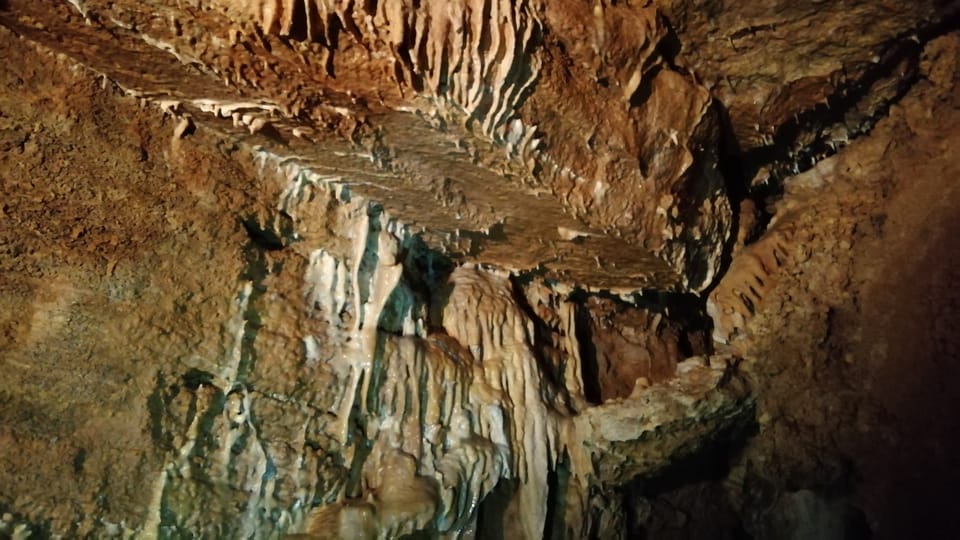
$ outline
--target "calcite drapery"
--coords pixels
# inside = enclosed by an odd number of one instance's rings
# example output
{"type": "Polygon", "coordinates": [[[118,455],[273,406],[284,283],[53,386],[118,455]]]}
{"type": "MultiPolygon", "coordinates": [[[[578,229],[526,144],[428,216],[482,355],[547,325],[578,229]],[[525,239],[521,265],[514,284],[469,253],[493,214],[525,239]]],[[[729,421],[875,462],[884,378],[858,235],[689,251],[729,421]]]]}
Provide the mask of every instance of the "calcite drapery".
{"type": "MultiPolygon", "coordinates": [[[[128,252],[112,262],[96,293],[110,287],[144,315],[119,324],[108,304],[91,319],[130,339],[108,338],[93,363],[122,371],[124,355],[139,359],[117,408],[124,430],[124,470],[138,485],[128,507],[111,509],[110,498],[135,489],[119,478],[99,485],[94,509],[57,512],[16,499],[16,513],[94,535],[271,537],[303,531],[312,535],[360,533],[383,538],[416,532],[467,537],[482,528],[525,537],[581,536],[600,518],[590,486],[612,488],[637,473],[665,467],[750,412],[749,396],[730,376],[724,359],[689,358],[671,383],[642,389],[595,414],[584,395],[575,305],[569,293],[580,287],[628,295],[642,288],[700,291],[710,282],[728,229],[729,211],[709,142],[716,136],[709,95],[663,63],[656,45],[664,38],[661,22],[653,13],[591,11],[598,45],[610,34],[648,33],[606,48],[607,60],[559,42],[547,29],[572,24],[565,14],[537,3],[497,4],[508,24],[491,23],[466,4],[430,21],[471,29],[462,42],[455,31],[427,27],[423,9],[390,2],[369,13],[359,6],[325,19],[341,30],[337,37],[306,27],[303,42],[276,35],[299,31],[284,10],[244,27],[241,19],[199,3],[5,2],[0,13],[6,45],[37,62],[14,65],[10,80],[53,79],[64,69],[79,92],[64,99],[66,108],[88,98],[66,131],[93,140],[134,116],[141,149],[113,154],[100,142],[81,147],[74,160],[107,155],[112,170],[133,171],[146,166],[209,209],[195,226],[219,231],[217,211],[230,216],[233,232],[178,236],[190,219],[162,212],[183,267],[135,267],[128,252]],[[411,43],[433,59],[469,48],[461,70],[410,54],[411,43]],[[577,122],[594,115],[600,120],[587,139],[572,136],[577,122]],[[579,95],[591,87],[606,96],[609,109],[579,95]],[[658,116],[668,95],[683,96],[670,115],[658,116]],[[617,414],[635,414],[645,410],[645,421],[617,424],[617,414]],[[135,277],[118,284],[110,280],[117,265],[135,277]],[[151,108],[133,113],[132,98],[151,108]]],[[[13,364],[32,366],[50,340],[83,340],[82,332],[64,322],[13,346],[13,364]]],[[[84,473],[87,452],[117,431],[98,431],[95,417],[81,439],[65,427],[63,437],[77,446],[74,474],[84,473]]],[[[83,313],[70,298],[43,312],[83,313]]],[[[56,121],[44,116],[35,123],[55,132],[56,121]]],[[[180,212],[191,204],[168,202],[180,212]]]]}
{"type": "Polygon", "coordinates": [[[646,288],[702,291],[713,280],[730,227],[731,212],[716,164],[717,120],[707,91],[671,68],[660,50],[667,33],[653,7],[608,6],[586,11],[575,1],[564,8],[535,2],[427,2],[417,8],[399,1],[362,6],[353,2],[233,3],[95,2],[11,2],[4,19],[9,26],[104,73],[134,93],[202,123],[227,116],[238,128],[268,134],[264,146],[286,145],[283,155],[354,172],[354,188],[410,223],[423,219],[423,227],[445,238],[436,244],[476,260],[516,271],[542,271],[589,288],[628,291],[646,288]],[[593,49],[556,40],[571,25],[578,26],[587,16],[593,49]],[[469,246],[449,245],[450,236],[471,238],[469,246]],[[430,213],[416,210],[436,194],[430,213]],[[309,137],[312,144],[299,144],[296,137],[309,137]]]}
{"type": "MultiPolygon", "coordinates": [[[[99,381],[104,387],[125,389],[108,402],[117,416],[100,431],[98,420],[77,430],[70,414],[48,428],[61,434],[56,448],[82,445],[74,468],[97,485],[82,518],[67,505],[57,511],[32,487],[17,482],[16,514],[37,523],[50,518],[52,531],[75,529],[93,535],[272,537],[302,531],[366,531],[381,538],[423,529],[456,537],[482,528],[535,538],[544,530],[577,537],[597,518],[587,486],[624,481],[597,476],[592,463],[616,446],[610,467],[629,467],[631,452],[645,454],[645,471],[663,467],[697,446],[685,443],[675,448],[651,445],[652,433],[674,433],[673,442],[706,440],[729,421],[725,406],[749,413],[749,397],[738,385],[721,386],[724,361],[689,360],[681,378],[692,384],[650,389],[649,421],[629,430],[604,424],[615,417],[590,415],[579,365],[576,313],[563,283],[524,279],[503,270],[453,262],[424,242],[420,233],[353,191],[352,186],[264,148],[259,137],[241,138],[228,123],[200,122],[170,138],[172,123],[155,108],[137,109],[135,99],[66,58],[50,55],[5,32],[4,44],[22,52],[28,66],[16,72],[31,85],[63,70],[73,81],[66,105],[91,99],[93,113],[59,124],[55,113],[38,119],[76,136],[73,170],[97,170],[83,161],[87,155],[108,156],[110,167],[130,171],[159,162],[172,167],[146,169],[164,181],[119,180],[115,189],[143,186],[147,200],[156,188],[165,190],[161,233],[147,212],[137,233],[173,245],[177,257],[163,264],[138,265],[141,255],[121,255],[82,297],[106,295],[103,306],[90,311],[75,298],[77,285],[59,286],[61,302],[44,310],[65,314],[13,343],[4,360],[27,370],[51,352],[50,339],[82,351],[87,327],[101,326],[108,331],[89,362],[129,382],[99,381]],[[102,135],[116,116],[143,119],[135,128],[150,140],[121,136],[118,151],[103,151],[102,135]],[[545,496],[563,509],[562,518],[545,516],[545,496]],[[544,356],[543,329],[552,331],[551,357],[544,356]],[[198,167],[204,180],[192,178],[187,163],[198,167]],[[127,473],[108,478],[108,468],[127,473]],[[687,410],[680,403],[703,403],[687,410]],[[553,474],[567,479],[553,485],[553,474]]],[[[68,406],[91,411],[83,398],[97,395],[93,389],[60,396],[68,406]]],[[[96,174],[67,177],[79,191],[97,193],[96,174]]],[[[631,403],[647,403],[647,393],[639,391],[622,405],[634,415],[631,403]]],[[[50,460],[50,449],[40,447],[36,458],[50,460]]],[[[51,158],[29,165],[39,172],[51,158]]]]}
{"type": "MultiPolygon", "coordinates": [[[[608,2],[319,2],[19,1],[0,2],[4,62],[0,67],[0,218],[0,364],[0,460],[21,468],[0,468],[0,535],[21,533],[23,519],[42,531],[79,536],[277,536],[299,530],[317,536],[461,535],[571,536],[620,530],[616,486],[635,474],[648,476],[750,414],[743,383],[722,358],[696,359],[675,312],[687,298],[661,291],[703,291],[712,281],[730,220],[716,158],[718,124],[725,124],[726,176],[744,195],[732,263],[707,303],[718,342],[746,333],[769,341],[761,357],[793,378],[761,373],[761,442],[788,432],[790,442],[768,454],[831,453],[844,429],[892,433],[843,386],[873,387],[862,395],[896,409],[911,443],[952,424],[898,394],[936,395],[917,373],[944,374],[942,363],[886,361],[924,350],[950,359],[951,275],[927,261],[906,265],[879,248],[857,257],[939,297],[888,303],[886,292],[849,297],[880,273],[861,272],[840,252],[864,236],[933,225],[926,243],[949,237],[949,185],[922,181],[950,175],[948,126],[956,83],[956,37],[924,45],[956,15],[957,2],[701,4],[608,2]],[[779,176],[806,167],[872,127],[914,82],[916,91],[867,142],[787,183],[786,204],[764,205],[779,176]],[[902,310],[929,345],[891,338],[889,312],[902,310]],[[872,332],[850,318],[862,308],[879,324],[872,332]],[[791,211],[802,191],[821,200],[791,211]],[[130,95],[160,109],[137,109],[130,95]],[[919,220],[911,206],[931,211],[919,220]]],[[[741,467],[734,488],[749,497],[753,482],[741,467]]],[[[910,242],[889,236],[896,254],[914,254],[910,242]]],[[[910,470],[877,460],[872,471],[910,470]]],[[[937,462],[943,447],[933,440],[926,455],[937,462]]]]}
{"type": "MultiPolygon", "coordinates": [[[[559,348],[566,359],[558,373],[544,366],[534,346],[535,323],[518,299],[551,306],[561,328],[575,328],[574,310],[558,304],[549,287],[535,286],[520,291],[507,273],[467,265],[454,269],[445,281],[430,285],[432,306],[418,307],[401,268],[420,256],[409,251],[403,264],[396,259],[410,239],[401,224],[390,222],[380,210],[352,200],[352,264],[345,264],[326,251],[315,252],[307,271],[307,299],[326,318],[334,336],[353,332],[349,342],[331,356],[342,381],[337,416],[328,434],[345,452],[351,438],[348,422],[359,418],[368,447],[361,474],[368,507],[345,501],[333,507],[321,507],[304,527],[318,535],[333,522],[346,531],[362,515],[372,534],[389,537],[426,528],[451,536],[475,529],[478,506],[502,480],[515,482],[511,505],[496,527],[527,538],[541,538],[548,524],[545,500],[559,495],[550,493],[549,474],[562,466],[570,476],[565,501],[566,528],[552,533],[570,537],[583,536],[589,526],[587,487],[596,480],[612,486],[642,471],[652,471],[665,466],[738,421],[750,404],[744,385],[725,383],[727,363],[715,358],[712,367],[695,358],[683,362],[677,381],[636,390],[627,400],[597,408],[585,406],[576,332],[567,332],[559,348]],[[421,483],[417,501],[405,496],[397,505],[380,496],[398,477],[421,483]],[[670,434],[668,442],[659,437],[647,439],[653,429],[670,434]],[[436,324],[444,328],[441,334],[427,330],[436,324]],[[440,311],[432,322],[423,315],[435,312],[440,311]],[[383,332],[385,326],[402,335],[383,332]]],[[[302,206],[322,184],[298,185],[297,196],[284,198],[284,214],[304,217],[302,206]]],[[[302,177],[290,172],[295,183],[302,177]]]]}

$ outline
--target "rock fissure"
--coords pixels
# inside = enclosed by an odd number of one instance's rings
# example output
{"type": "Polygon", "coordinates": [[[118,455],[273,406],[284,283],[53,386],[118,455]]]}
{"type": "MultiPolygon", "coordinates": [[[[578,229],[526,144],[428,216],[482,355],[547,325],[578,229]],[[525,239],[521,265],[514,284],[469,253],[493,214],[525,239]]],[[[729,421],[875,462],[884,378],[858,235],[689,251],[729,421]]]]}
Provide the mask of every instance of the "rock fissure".
{"type": "Polygon", "coordinates": [[[0,122],[0,366],[9,380],[0,391],[0,460],[14,467],[0,474],[0,535],[172,538],[395,538],[836,537],[839,531],[899,531],[884,474],[908,484],[876,441],[921,447],[931,468],[951,463],[937,433],[949,431],[950,420],[929,413],[950,389],[923,390],[927,345],[950,357],[951,275],[931,261],[951,258],[949,236],[958,82],[956,4],[934,0],[903,4],[795,2],[693,6],[683,0],[649,2],[204,0],[199,2],[7,0],[0,7],[0,122]],[[889,304],[885,296],[916,289],[915,299],[889,304]],[[911,348],[896,324],[925,339],[911,348]],[[895,369],[917,352],[910,372],[895,369]]]}
{"type": "Polygon", "coordinates": [[[859,78],[839,81],[834,87],[835,91],[813,109],[796,113],[795,118],[780,125],[770,139],[772,144],[747,151],[741,158],[746,176],[752,179],[752,184],[764,190],[763,184],[778,185],[788,178],[811,169],[820,161],[829,157],[858,137],[867,135],[879,120],[887,116],[889,109],[902,99],[918,80],[920,55],[927,43],[956,29],[953,15],[947,14],[941,22],[911,30],[890,40],[872,61],[873,66],[864,70],[859,78]]]}

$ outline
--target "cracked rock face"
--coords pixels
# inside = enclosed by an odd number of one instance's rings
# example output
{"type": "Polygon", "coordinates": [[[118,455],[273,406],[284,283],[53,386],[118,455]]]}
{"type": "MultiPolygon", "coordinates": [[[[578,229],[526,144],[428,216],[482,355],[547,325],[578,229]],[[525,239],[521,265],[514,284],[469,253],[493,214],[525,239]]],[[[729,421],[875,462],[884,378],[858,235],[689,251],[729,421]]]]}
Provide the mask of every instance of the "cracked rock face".
{"type": "Polygon", "coordinates": [[[682,47],[675,62],[694,72],[721,104],[733,135],[727,144],[736,161],[738,172],[757,184],[778,180],[804,170],[871,129],[891,104],[899,100],[918,74],[916,60],[923,43],[950,27],[958,9],[956,2],[934,0],[891,4],[874,2],[828,3],[817,1],[766,1],[734,6],[711,0],[695,7],[686,1],[656,1],[668,18],[682,47]]]}
{"type": "Polygon", "coordinates": [[[4,20],[17,32],[77,60],[172,113],[216,125],[229,117],[233,129],[259,135],[255,143],[363,196],[385,204],[393,217],[431,231],[433,247],[454,255],[516,271],[539,271],[579,286],[627,291],[649,288],[700,291],[712,283],[730,227],[731,213],[717,165],[718,120],[709,93],[689,75],[672,69],[660,49],[668,33],[654,7],[557,5],[532,2],[428,2],[417,8],[399,1],[360,5],[353,2],[148,3],[84,2],[10,3],[4,20]],[[560,36],[579,30],[585,20],[587,39],[567,44],[560,36]],[[430,212],[418,210],[429,197],[430,212]]]}
{"type": "MultiPolygon", "coordinates": [[[[57,420],[38,427],[21,416],[9,417],[6,452],[32,452],[41,464],[65,460],[74,491],[63,496],[81,506],[60,507],[35,488],[58,481],[49,476],[38,485],[23,477],[9,483],[10,530],[95,535],[274,537],[280,536],[392,538],[414,533],[458,537],[497,529],[512,537],[581,536],[601,525],[592,486],[611,489],[641,471],[664,467],[750,411],[746,387],[725,381],[729,364],[722,358],[673,358],[657,372],[673,386],[640,388],[603,410],[645,410],[646,422],[625,428],[607,415],[582,416],[595,407],[586,399],[581,357],[587,349],[572,284],[464,261],[426,241],[419,226],[406,223],[346,183],[332,181],[306,164],[215,124],[189,125],[134,97],[65,56],[34,47],[4,30],[5,46],[22,51],[24,60],[5,71],[7,84],[28,88],[34,102],[14,104],[4,114],[12,172],[4,186],[21,186],[21,174],[43,187],[39,196],[17,195],[4,207],[19,226],[8,233],[4,292],[29,316],[5,320],[6,362],[18,374],[5,391],[5,413],[57,420]],[[693,443],[674,447],[650,441],[653,430],[693,443]],[[610,466],[631,471],[618,479],[596,467],[609,451],[610,466]],[[109,418],[96,411],[102,391],[109,392],[109,418]],[[89,380],[90,387],[72,388],[59,374],[89,380]],[[115,505],[109,502],[129,490],[137,494],[115,505]],[[70,79],[45,86],[62,71],[70,79]],[[44,220],[43,207],[61,217],[44,220]],[[116,118],[130,119],[118,134],[116,118]],[[70,367],[50,370],[56,358],[70,367]],[[35,382],[48,390],[30,393],[35,382]]],[[[44,475],[58,475],[62,468],[43,465],[44,475]]],[[[571,232],[570,245],[581,247],[584,239],[571,232]]],[[[614,517],[623,511],[613,506],[601,513],[614,517]]]]}
{"type": "MultiPolygon", "coordinates": [[[[816,192],[836,170],[830,159],[786,184],[777,181],[837,150],[836,138],[864,134],[920,77],[944,88],[956,80],[952,41],[924,42],[946,29],[952,7],[927,1],[896,7],[868,32],[854,32],[884,8],[864,4],[842,9],[815,2],[757,6],[692,5],[687,2],[480,1],[40,1],[0,0],[0,49],[12,53],[0,67],[0,311],[0,463],[0,534],[16,537],[233,538],[612,538],[654,534],[658,485],[694,473],[703,459],[769,421],[767,382],[784,384],[758,369],[775,301],[783,312],[807,265],[827,267],[807,208],[820,208],[816,192]],[[802,35],[813,24],[836,30],[833,38],[814,42],[802,35]]],[[[806,490],[775,502],[734,500],[730,506],[791,514],[793,505],[815,501],[823,512],[851,506],[806,490]]],[[[721,492],[757,482],[751,464],[731,459],[721,492]]],[[[780,516],[765,514],[740,528],[768,532],[780,516]]],[[[841,238],[857,228],[838,218],[825,223],[841,238]]],[[[841,284],[848,264],[823,279],[841,284]]]]}

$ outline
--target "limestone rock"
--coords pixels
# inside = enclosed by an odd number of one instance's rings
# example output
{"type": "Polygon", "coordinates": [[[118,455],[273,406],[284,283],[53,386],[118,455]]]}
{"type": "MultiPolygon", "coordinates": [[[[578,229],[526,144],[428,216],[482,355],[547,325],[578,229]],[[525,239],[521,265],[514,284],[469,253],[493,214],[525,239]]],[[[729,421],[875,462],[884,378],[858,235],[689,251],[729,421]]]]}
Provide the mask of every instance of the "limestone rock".
{"type": "Polygon", "coordinates": [[[860,123],[877,112],[884,98],[888,100],[901,90],[894,90],[881,98],[869,98],[884,85],[896,87],[910,79],[910,64],[903,61],[919,52],[919,36],[927,34],[955,14],[956,4],[934,0],[886,5],[872,2],[833,4],[816,1],[775,1],[732,4],[712,1],[696,7],[683,0],[658,0],[682,47],[677,60],[696,73],[727,110],[738,146],[747,152],[785,144],[813,142],[792,140],[806,130],[827,129],[835,121],[852,131],[861,129],[860,123]],[[865,104],[857,111],[857,101],[875,99],[876,103],[865,104]],[[852,113],[861,115],[860,119],[842,117],[852,113]]]}
{"type": "Polygon", "coordinates": [[[235,129],[267,135],[256,142],[266,150],[315,168],[317,173],[388,206],[392,215],[445,239],[436,244],[478,261],[521,272],[546,268],[559,278],[593,288],[702,290],[712,282],[730,229],[731,211],[716,164],[717,118],[708,92],[687,75],[674,70],[658,50],[667,30],[654,8],[622,5],[591,8],[578,2],[428,2],[418,7],[399,0],[368,4],[306,1],[300,2],[82,2],[73,7],[59,2],[10,2],[3,19],[15,31],[72,57],[174,114],[188,114],[197,122],[229,117],[235,129]],[[572,47],[557,37],[577,29],[587,19],[590,47],[572,47]],[[585,246],[569,246],[557,227],[578,232],[585,246]],[[448,238],[470,238],[467,247],[448,238]]]}
{"type": "Polygon", "coordinates": [[[11,373],[0,407],[3,460],[38,465],[34,477],[4,470],[0,500],[12,510],[3,529],[91,535],[273,537],[281,536],[390,538],[417,533],[456,538],[486,526],[518,538],[542,538],[546,531],[571,539],[616,522],[617,507],[596,511],[591,486],[603,491],[662,466],[752,414],[746,387],[721,385],[722,372],[697,364],[595,412],[584,395],[577,293],[571,284],[461,260],[425,241],[423,228],[406,223],[344,183],[329,180],[299,158],[288,160],[259,144],[265,136],[232,129],[232,123],[192,116],[188,126],[71,60],[2,31],[3,45],[24,54],[3,68],[4,82],[23,87],[30,101],[4,93],[4,134],[14,152],[4,156],[4,211],[17,228],[4,228],[3,301],[18,311],[4,320],[4,368],[11,373]],[[638,409],[651,411],[648,422],[625,431],[609,423],[634,418],[638,409]],[[657,429],[667,430],[684,448],[657,447],[657,429]],[[556,500],[561,516],[550,518],[545,500],[556,500]],[[615,478],[604,472],[611,466],[625,473],[615,478]]]}
{"type": "MultiPolygon", "coordinates": [[[[950,172],[948,142],[935,128],[956,109],[956,36],[922,44],[945,25],[955,8],[932,0],[897,6],[808,2],[694,6],[691,2],[523,1],[160,0],[7,0],[0,10],[0,142],[0,463],[0,536],[317,538],[628,537],[640,515],[656,511],[634,497],[638,484],[683,467],[755,424],[771,433],[832,416],[832,409],[792,417],[771,406],[764,363],[781,352],[773,315],[804,322],[805,353],[840,349],[834,327],[854,275],[852,263],[834,264],[890,184],[880,158],[917,159],[893,135],[909,131],[928,143],[930,170],[950,172]],[[925,97],[907,114],[895,107],[874,140],[828,160],[823,146],[864,133],[914,81],[925,97]],[[777,176],[815,162],[817,166],[780,184],[777,176]],[[762,182],[785,197],[763,201],[762,182]],[[703,339],[711,321],[719,354],[703,339]],[[823,202],[825,192],[850,208],[823,202]]],[[[837,507],[802,489],[766,525],[816,515],[833,532],[837,507]]],[[[740,464],[722,489],[748,491],[747,466],[740,464]]],[[[827,383],[818,370],[838,363],[802,356],[811,380],[827,383]]]]}

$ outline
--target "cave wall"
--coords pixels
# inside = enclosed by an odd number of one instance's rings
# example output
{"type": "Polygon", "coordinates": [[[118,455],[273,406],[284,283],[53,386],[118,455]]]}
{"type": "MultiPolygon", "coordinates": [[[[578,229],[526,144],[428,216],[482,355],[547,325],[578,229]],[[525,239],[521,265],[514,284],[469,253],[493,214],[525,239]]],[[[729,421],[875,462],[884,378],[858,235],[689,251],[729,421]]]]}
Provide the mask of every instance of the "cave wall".
{"type": "Polygon", "coordinates": [[[18,226],[6,228],[4,362],[15,376],[4,388],[4,459],[11,465],[4,480],[4,532],[21,535],[204,537],[348,536],[358,532],[384,538],[413,533],[456,536],[492,529],[517,537],[581,536],[617,523],[618,506],[607,507],[589,486],[617,486],[640,471],[661,469],[749,413],[751,401],[742,380],[729,381],[726,359],[674,358],[670,380],[656,387],[641,386],[619,403],[593,404],[585,397],[576,303],[568,299],[570,286],[450,258],[375,203],[303,165],[213,125],[186,123],[69,59],[4,32],[5,46],[23,53],[4,68],[5,84],[16,89],[4,109],[6,212],[18,226]],[[548,498],[563,510],[549,515],[548,498]]]}
{"type": "Polygon", "coordinates": [[[901,537],[952,530],[949,491],[957,478],[949,381],[956,364],[953,218],[960,51],[952,4],[934,2],[882,5],[565,2],[19,2],[0,2],[0,75],[0,218],[0,359],[6,383],[0,390],[0,533],[17,537],[433,537],[530,538],[901,537]]]}

